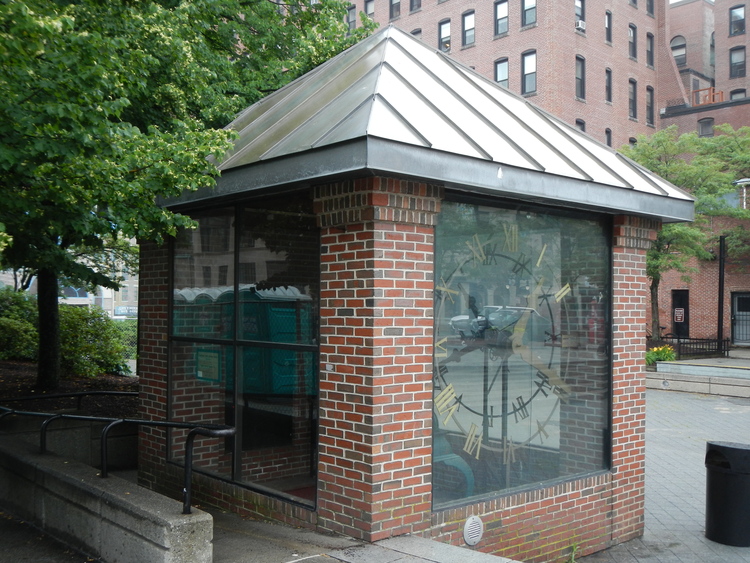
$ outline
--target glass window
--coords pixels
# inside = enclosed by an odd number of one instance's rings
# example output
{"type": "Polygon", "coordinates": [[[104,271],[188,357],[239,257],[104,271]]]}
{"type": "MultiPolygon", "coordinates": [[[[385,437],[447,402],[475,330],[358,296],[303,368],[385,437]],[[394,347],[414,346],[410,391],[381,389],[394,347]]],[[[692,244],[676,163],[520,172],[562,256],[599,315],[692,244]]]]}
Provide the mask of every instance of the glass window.
{"type": "Polygon", "coordinates": [[[349,6],[347,9],[347,14],[346,21],[348,28],[349,32],[353,31],[356,27],[356,6],[349,6]]]}
{"type": "Polygon", "coordinates": [[[629,79],[629,117],[633,119],[637,119],[637,81],[633,79],[629,79]]]}
{"type": "Polygon", "coordinates": [[[700,137],[714,137],[714,118],[705,118],[698,121],[698,133],[700,137]]]}
{"type": "Polygon", "coordinates": [[[365,12],[371,19],[374,15],[374,0],[365,0],[365,12]]]}
{"type": "Polygon", "coordinates": [[[652,33],[647,33],[646,38],[646,64],[651,67],[655,66],[654,65],[654,37],[652,33]]]}
{"type": "Polygon", "coordinates": [[[605,101],[612,102],[612,70],[608,68],[605,71],[605,101]]]}
{"type": "Polygon", "coordinates": [[[537,20],[537,12],[536,8],[537,4],[537,0],[522,0],[522,26],[533,25],[537,20]]]}
{"type": "Polygon", "coordinates": [[[580,131],[585,132],[586,130],[586,125],[584,120],[580,119],[576,119],[575,121],[575,125],[580,131]]]}
{"type": "Polygon", "coordinates": [[[462,42],[463,46],[468,46],[474,44],[475,40],[475,13],[473,11],[465,13],[462,17],[462,42]]]}
{"type": "Polygon", "coordinates": [[[451,48],[450,29],[450,20],[445,20],[439,23],[439,29],[438,33],[439,41],[439,49],[444,52],[448,52],[451,48]]]}
{"type": "Polygon", "coordinates": [[[730,20],[729,25],[730,25],[729,34],[731,36],[743,34],[745,33],[745,5],[741,5],[730,8],[729,15],[730,20]]]}
{"type": "Polygon", "coordinates": [[[400,17],[400,0],[390,0],[390,10],[389,15],[390,19],[394,19],[400,17]]]}
{"type": "Polygon", "coordinates": [[[730,93],[730,100],[735,100],[747,98],[746,89],[735,89],[737,90],[732,90],[730,93]]]}
{"type": "Polygon", "coordinates": [[[495,3],[495,29],[494,31],[495,35],[500,35],[508,32],[508,4],[507,0],[500,0],[495,3]]]}
{"type": "Polygon", "coordinates": [[[655,101],[654,96],[654,89],[648,85],[646,88],[646,123],[649,125],[654,125],[654,105],[655,101]]]}
{"type": "MultiPolygon", "coordinates": [[[[317,316],[320,279],[320,236],[310,198],[302,194],[275,199],[253,200],[252,205],[188,213],[200,226],[179,231],[172,254],[173,283],[170,379],[170,417],[177,421],[235,425],[238,434],[232,439],[203,439],[196,463],[197,468],[251,486],[257,484],[307,505],[314,502],[314,480],[317,386],[317,316]],[[220,237],[211,232],[210,242],[228,238],[232,244],[205,244],[201,224],[224,224],[227,234],[220,237]],[[208,270],[219,272],[218,278],[226,278],[228,285],[201,284],[195,273],[208,270]]],[[[184,448],[184,432],[173,431],[169,458],[179,462],[184,448]]]]}
{"type": "Polygon", "coordinates": [[[536,92],[537,88],[537,74],[536,70],[537,66],[536,51],[533,51],[522,54],[522,94],[527,94],[536,92]]]}
{"type": "Polygon", "coordinates": [[[607,146],[612,147],[612,133],[611,129],[607,128],[606,130],[605,128],[605,142],[607,146]]]}
{"type": "Polygon", "coordinates": [[[410,0],[410,11],[414,12],[420,9],[421,9],[421,0],[410,0]]]}
{"type": "Polygon", "coordinates": [[[605,14],[605,41],[608,43],[612,43],[612,14],[609,10],[605,14]]]}
{"type": "Polygon", "coordinates": [[[654,0],[646,0],[646,10],[647,14],[653,16],[654,14],[654,0]]]}
{"type": "Polygon", "coordinates": [[[739,47],[730,50],[730,78],[744,77],[746,72],[745,69],[745,47],[739,47]]]}
{"type": "Polygon", "coordinates": [[[576,69],[575,92],[577,98],[582,99],[586,99],[586,86],[585,73],[586,75],[585,66],[585,59],[580,56],[576,56],[576,69]]]}
{"type": "Polygon", "coordinates": [[[670,46],[676,65],[681,66],[686,64],[686,42],[684,36],[676,36],[670,41],[670,46]]]}
{"type": "Polygon", "coordinates": [[[508,60],[506,57],[495,62],[495,81],[501,86],[507,88],[509,87],[509,71],[508,60]]]}
{"type": "Polygon", "coordinates": [[[445,200],[435,234],[435,289],[433,451],[433,504],[439,508],[464,502],[471,497],[495,496],[513,489],[543,487],[547,483],[609,468],[609,400],[611,355],[609,351],[610,271],[609,222],[596,216],[564,214],[533,207],[501,207],[445,200]]]}
{"type": "MultiPolygon", "coordinates": [[[[585,16],[585,0],[575,0],[574,4],[575,16],[576,27],[578,28],[578,22],[585,22],[586,17],[585,16]]],[[[582,30],[585,31],[585,24],[582,30]]]]}
{"type": "Polygon", "coordinates": [[[628,34],[629,32],[629,56],[634,59],[637,59],[637,28],[634,24],[630,24],[628,34]]]}

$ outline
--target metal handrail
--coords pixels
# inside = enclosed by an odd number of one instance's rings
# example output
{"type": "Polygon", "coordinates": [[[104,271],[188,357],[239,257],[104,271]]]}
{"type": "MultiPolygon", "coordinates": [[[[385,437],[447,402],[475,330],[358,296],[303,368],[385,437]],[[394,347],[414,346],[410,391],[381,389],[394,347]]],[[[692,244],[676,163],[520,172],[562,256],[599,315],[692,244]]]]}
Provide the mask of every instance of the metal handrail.
{"type": "MultiPolygon", "coordinates": [[[[43,413],[28,411],[20,411],[0,406],[0,419],[10,415],[45,417],[40,430],[40,449],[42,454],[46,453],[46,439],[47,431],[52,422],[63,419],[106,423],[101,433],[101,469],[100,476],[104,478],[108,477],[108,451],[107,442],[110,430],[119,424],[128,423],[144,426],[190,429],[186,441],[183,495],[183,514],[190,514],[190,506],[192,482],[192,452],[193,442],[197,434],[212,437],[225,437],[235,435],[236,427],[224,425],[213,425],[167,421],[156,421],[141,419],[121,419],[80,415],[43,413]]],[[[109,392],[125,394],[130,392],[109,392]]]]}

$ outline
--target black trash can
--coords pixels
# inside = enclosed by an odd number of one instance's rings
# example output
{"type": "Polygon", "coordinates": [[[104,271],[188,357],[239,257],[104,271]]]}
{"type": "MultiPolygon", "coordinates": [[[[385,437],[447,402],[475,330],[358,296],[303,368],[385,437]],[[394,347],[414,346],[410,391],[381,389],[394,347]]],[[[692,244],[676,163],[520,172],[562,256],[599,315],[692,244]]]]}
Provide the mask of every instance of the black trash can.
{"type": "Polygon", "coordinates": [[[750,445],[725,442],[707,442],[705,464],[707,472],[706,493],[706,537],[710,540],[729,546],[746,547],[750,546],[750,445]]]}

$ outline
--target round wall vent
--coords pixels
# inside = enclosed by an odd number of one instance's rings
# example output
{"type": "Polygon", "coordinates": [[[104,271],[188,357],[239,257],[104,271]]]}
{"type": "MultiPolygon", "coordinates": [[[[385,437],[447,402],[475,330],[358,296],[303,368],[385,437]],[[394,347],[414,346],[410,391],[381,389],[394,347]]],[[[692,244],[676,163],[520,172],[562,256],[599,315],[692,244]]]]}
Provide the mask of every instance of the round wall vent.
{"type": "Polygon", "coordinates": [[[477,516],[471,516],[466,520],[464,527],[464,539],[467,545],[474,546],[482,539],[484,528],[482,520],[477,516]]]}

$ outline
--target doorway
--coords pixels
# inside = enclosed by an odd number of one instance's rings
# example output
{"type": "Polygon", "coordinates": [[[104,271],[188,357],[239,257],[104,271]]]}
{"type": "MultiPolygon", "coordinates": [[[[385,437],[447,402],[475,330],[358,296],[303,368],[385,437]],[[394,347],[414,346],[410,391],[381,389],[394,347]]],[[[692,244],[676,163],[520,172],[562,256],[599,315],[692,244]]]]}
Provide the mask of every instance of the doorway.
{"type": "Polygon", "coordinates": [[[750,346],[750,293],[732,293],[732,312],[731,316],[732,324],[732,338],[733,344],[741,346],[750,346]]]}

